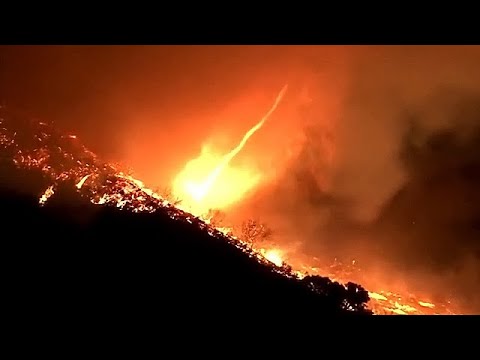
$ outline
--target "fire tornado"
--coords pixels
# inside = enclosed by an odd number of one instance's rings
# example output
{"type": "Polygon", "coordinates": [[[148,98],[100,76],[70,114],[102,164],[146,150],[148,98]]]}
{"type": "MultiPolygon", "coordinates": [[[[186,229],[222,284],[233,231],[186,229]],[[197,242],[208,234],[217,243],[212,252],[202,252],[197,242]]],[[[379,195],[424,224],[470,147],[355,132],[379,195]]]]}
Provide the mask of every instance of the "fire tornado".
{"type": "Polygon", "coordinates": [[[235,157],[245,146],[250,138],[261,128],[276,109],[287,91],[288,85],[285,85],[278,94],[272,106],[259,122],[249,130],[245,134],[237,146],[228,153],[222,157],[204,151],[198,158],[193,160],[187,164],[182,172],[178,175],[174,181],[173,188],[175,195],[181,199],[183,206],[187,208],[198,215],[200,215],[212,208],[222,208],[235,202],[239,199],[258,182],[259,175],[255,174],[251,174],[251,171],[229,167],[230,163],[235,157]],[[206,169],[211,169],[209,172],[204,175],[206,169]]]}

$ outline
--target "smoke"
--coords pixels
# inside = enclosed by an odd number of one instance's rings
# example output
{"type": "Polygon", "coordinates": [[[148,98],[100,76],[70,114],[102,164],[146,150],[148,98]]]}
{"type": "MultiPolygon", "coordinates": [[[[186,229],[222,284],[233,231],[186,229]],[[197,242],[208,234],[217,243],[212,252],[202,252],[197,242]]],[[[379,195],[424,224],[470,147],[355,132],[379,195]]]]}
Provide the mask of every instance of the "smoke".
{"type": "Polygon", "coordinates": [[[342,170],[337,173],[335,192],[354,199],[353,214],[359,221],[371,221],[375,219],[383,205],[407,180],[405,171],[398,155],[408,128],[411,114],[417,115],[416,121],[431,134],[437,130],[447,127],[458,128],[460,120],[451,112],[460,98],[437,98],[437,93],[445,89],[464,92],[480,90],[480,72],[475,64],[480,55],[479,48],[386,47],[371,49],[372,55],[367,50],[353,66],[349,94],[344,107],[344,111],[338,132],[339,166],[342,170]]]}
{"type": "Polygon", "coordinates": [[[277,182],[277,190],[272,198],[277,212],[286,204],[283,216],[276,214],[277,221],[307,240],[307,251],[330,256],[361,259],[364,267],[390,269],[390,280],[408,277],[415,286],[443,291],[460,291],[471,306],[480,306],[472,303],[479,290],[480,251],[480,191],[478,187],[480,175],[480,70],[477,65],[480,58],[480,47],[375,47],[355,49],[350,52],[346,86],[331,122],[325,122],[322,106],[312,101],[308,112],[309,126],[305,131],[307,140],[292,170],[277,182]],[[329,146],[323,146],[327,138],[329,146]],[[288,194],[282,199],[280,193],[288,194]]]}

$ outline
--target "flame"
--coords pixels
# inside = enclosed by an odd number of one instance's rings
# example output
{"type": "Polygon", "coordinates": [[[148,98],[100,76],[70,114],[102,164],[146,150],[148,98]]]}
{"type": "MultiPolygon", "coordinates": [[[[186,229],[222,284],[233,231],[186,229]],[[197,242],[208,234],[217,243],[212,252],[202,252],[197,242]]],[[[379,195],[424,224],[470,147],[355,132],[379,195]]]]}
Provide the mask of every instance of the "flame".
{"type": "Polygon", "coordinates": [[[39,204],[42,205],[44,205],[47,201],[54,193],[54,186],[52,185],[50,186],[49,186],[41,196],[39,200],[39,204]]]}
{"type": "Polygon", "coordinates": [[[222,209],[238,201],[260,181],[261,175],[258,174],[251,170],[232,166],[230,164],[235,157],[244,147],[248,141],[257,131],[261,129],[271,114],[275,111],[286,92],[288,85],[285,85],[281,90],[277,96],[274,103],[270,109],[257,124],[247,131],[238,145],[223,157],[204,146],[199,157],[187,163],[185,167],[173,181],[173,191],[178,198],[182,199],[182,206],[198,215],[204,214],[210,209],[222,209]]]}
{"type": "Polygon", "coordinates": [[[91,175],[92,174],[88,174],[84,176],[76,185],[77,189],[81,189],[85,182],[91,175]]]}
{"type": "Polygon", "coordinates": [[[263,254],[265,258],[277,266],[281,267],[282,266],[284,262],[282,257],[282,253],[280,250],[276,249],[272,249],[264,251],[264,254],[263,254]]]}
{"type": "Polygon", "coordinates": [[[422,301],[420,301],[418,302],[420,306],[433,309],[435,306],[434,304],[422,301]]]}
{"type": "Polygon", "coordinates": [[[314,275],[327,276],[332,280],[341,283],[345,283],[350,281],[359,283],[364,285],[368,285],[370,301],[368,307],[372,310],[374,314],[391,315],[406,315],[410,314],[425,315],[430,315],[453,314],[460,313],[459,309],[453,310],[454,306],[449,302],[438,304],[422,299],[417,295],[405,292],[396,292],[385,290],[388,284],[385,284],[365,274],[361,277],[366,279],[359,282],[358,279],[353,279],[351,272],[363,273],[362,269],[358,266],[358,262],[354,260],[348,265],[337,262],[329,266],[326,264],[319,263],[319,259],[303,256],[295,251],[288,251],[276,245],[270,249],[260,249],[260,252],[269,260],[278,266],[282,265],[281,261],[288,252],[289,265],[292,266],[293,273],[299,278],[302,278],[308,275],[314,275]]]}

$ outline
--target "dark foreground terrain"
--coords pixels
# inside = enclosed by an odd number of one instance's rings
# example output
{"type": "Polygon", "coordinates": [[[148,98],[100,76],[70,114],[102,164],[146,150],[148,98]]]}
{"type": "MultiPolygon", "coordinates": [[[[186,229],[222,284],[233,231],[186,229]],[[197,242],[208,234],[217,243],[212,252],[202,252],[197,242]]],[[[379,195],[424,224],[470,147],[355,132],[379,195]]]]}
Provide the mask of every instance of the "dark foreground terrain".
{"type": "MultiPolygon", "coordinates": [[[[299,281],[275,272],[274,268],[257,262],[235,247],[221,239],[213,237],[195,225],[172,220],[160,211],[152,214],[140,214],[92,204],[75,192],[71,183],[62,186],[43,208],[39,206],[37,197],[15,190],[4,181],[0,195],[2,238],[2,254],[6,272],[6,297],[13,314],[34,316],[59,317],[66,319],[105,319],[119,321],[132,319],[186,318],[193,316],[225,319],[229,321],[248,317],[295,316],[310,318],[325,314],[368,313],[362,309],[366,293],[352,288],[350,292],[324,278],[299,281]],[[357,301],[357,312],[342,310],[347,297],[353,305],[357,301]],[[316,284],[322,295],[312,290],[312,282],[316,284]]],[[[18,170],[13,177],[17,183],[30,183],[36,174],[18,170]]]]}
{"type": "Polygon", "coordinates": [[[103,163],[72,136],[62,134],[46,124],[4,112],[0,116],[0,224],[2,231],[1,248],[4,276],[3,292],[9,315],[16,319],[40,316],[50,319],[96,321],[100,319],[123,323],[133,320],[150,320],[154,322],[196,317],[223,319],[227,321],[250,318],[284,318],[289,315],[309,319],[328,314],[371,314],[365,308],[368,298],[368,292],[354,284],[340,285],[320,276],[308,276],[301,280],[290,275],[287,268],[279,268],[265,261],[259,261],[222,234],[192,216],[172,207],[168,208],[124,179],[112,166],[103,163]],[[131,206],[119,210],[117,201],[97,206],[90,201],[101,193],[128,200],[131,206]],[[94,174],[96,183],[83,186],[81,193],[75,185],[86,174],[94,174]],[[42,207],[38,199],[52,183],[56,186],[54,193],[42,207]],[[142,204],[150,205],[150,212],[136,212],[142,204]]]}

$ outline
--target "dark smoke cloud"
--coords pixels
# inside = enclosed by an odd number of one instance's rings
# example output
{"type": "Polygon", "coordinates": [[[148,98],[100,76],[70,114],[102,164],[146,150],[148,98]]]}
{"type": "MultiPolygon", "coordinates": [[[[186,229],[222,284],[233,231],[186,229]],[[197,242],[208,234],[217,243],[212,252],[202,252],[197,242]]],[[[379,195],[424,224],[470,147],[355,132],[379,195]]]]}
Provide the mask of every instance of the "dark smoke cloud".
{"type": "MultiPolygon", "coordinates": [[[[336,154],[334,167],[314,168],[304,155],[312,151],[318,159],[323,156],[315,147],[321,139],[310,139],[299,160],[294,176],[283,179],[280,186],[290,189],[288,218],[307,234],[309,251],[347,258],[361,258],[367,266],[393,269],[390,281],[408,276],[418,287],[439,289],[440,283],[446,291],[461,290],[471,305],[480,289],[479,233],[480,195],[479,184],[480,162],[479,134],[480,124],[480,70],[476,64],[480,61],[480,47],[377,47],[361,49],[350,57],[348,88],[334,130],[336,154]],[[318,179],[323,175],[329,177],[330,185],[326,190],[318,179]]],[[[317,127],[317,133],[325,132],[325,125],[320,122],[317,127]]],[[[312,103],[311,116],[322,110],[312,103]]]]}
{"type": "Polygon", "coordinates": [[[336,175],[335,192],[355,199],[356,206],[352,209],[356,218],[361,221],[370,221],[375,219],[385,200],[391,197],[406,180],[406,175],[398,156],[409,123],[406,114],[410,111],[422,111],[417,120],[427,129],[433,132],[446,126],[455,126],[459,120],[451,117],[451,109],[446,107],[445,99],[434,98],[437,92],[446,87],[454,91],[473,92],[480,90],[480,73],[475,64],[480,57],[479,48],[403,47],[379,47],[366,50],[352,63],[349,92],[343,108],[342,118],[337,129],[337,139],[339,170],[336,175]]]}
{"type": "Polygon", "coordinates": [[[453,281],[449,284],[469,290],[469,295],[475,297],[480,287],[480,190],[478,186],[480,177],[480,95],[464,94],[459,97],[450,92],[448,102],[456,104],[451,110],[444,106],[444,111],[449,114],[451,120],[449,124],[433,132],[414,120],[403,142],[401,157],[408,180],[383,207],[374,229],[398,262],[412,270],[425,267],[453,281]]]}

